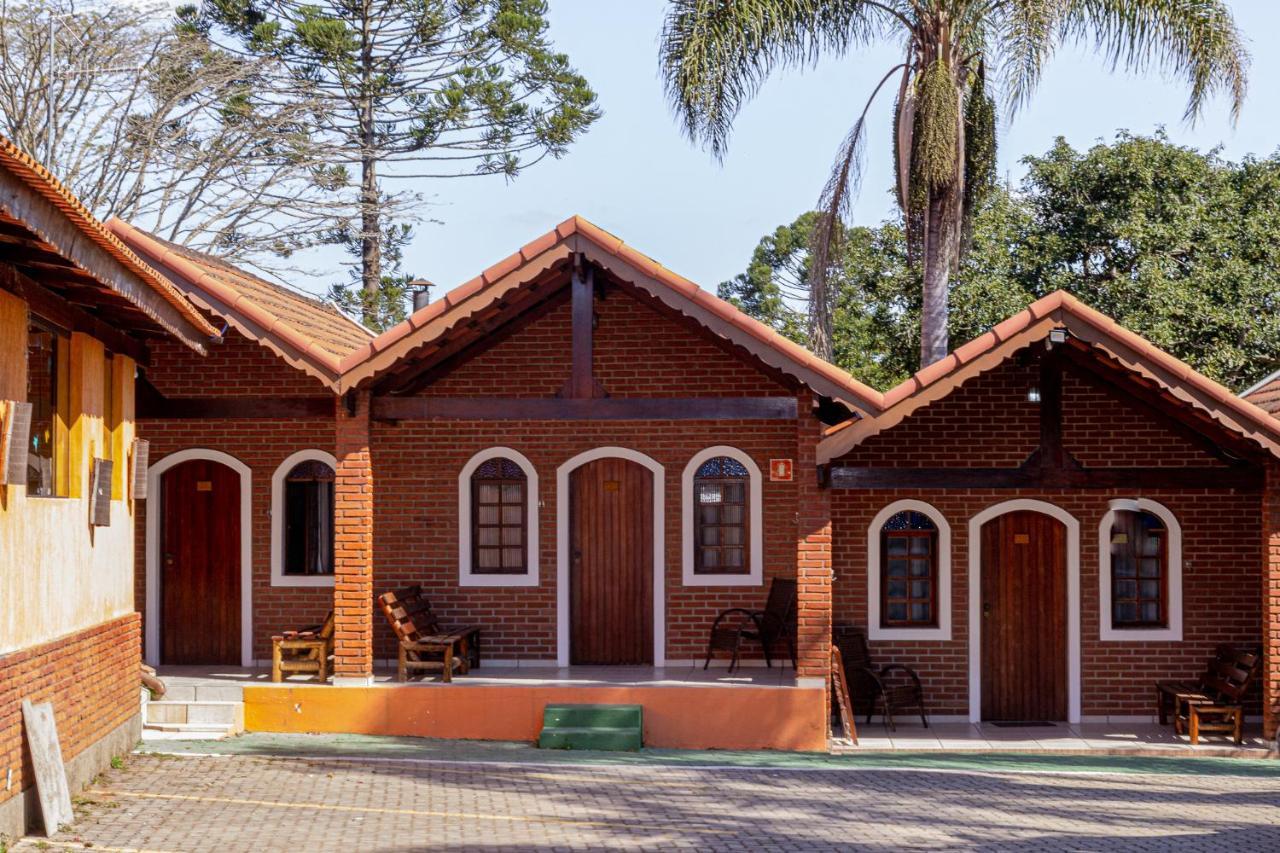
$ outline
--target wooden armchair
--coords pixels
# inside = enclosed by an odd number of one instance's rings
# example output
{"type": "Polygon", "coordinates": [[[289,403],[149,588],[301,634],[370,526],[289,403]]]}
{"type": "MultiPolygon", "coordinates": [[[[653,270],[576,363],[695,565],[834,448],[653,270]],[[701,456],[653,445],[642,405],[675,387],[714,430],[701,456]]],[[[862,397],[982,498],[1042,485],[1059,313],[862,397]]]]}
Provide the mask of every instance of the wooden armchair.
{"type": "Polygon", "coordinates": [[[462,674],[466,674],[470,668],[479,666],[481,627],[446,628],[441,626],[420,586],[414,585],[403,589],[383,594],[377,599],[399,642],[397,681],[406,681],[410,672],[440,671],[442,682],[450,682],[455,668],[462,674]]]}
{"type": "Polygon", "coordinates": [[[1261,653],[1257,647],[1239,647],[1223,644],[1216,648],[1215,655],[1198,681],[1160,681],[1156,682],[1157,708],[1161,723],[1167,722],[1169,711],[1173,711],[1175,730],[1180,734],[1188,734],[1192,744],[1197,744],[1202,733],[1221,733],[1230,735],[1236,744],[1242,743],[1243,700],[1261,664],[1261,653]]]}
{"type": "Polygon", "coordinates": [[[916,710],[924,726],[929,727],[924,707],[922,684],[916,672],[903,664],[890,664],[877,669],[871,660],[865,632],[852,626],[838,625],[833,628],[833,644],[839,649],[854,700],[867,710],[867,723],[871,721],[878,708],[891,732],[896,730],[894,715],[897,711],[916,710]]]}
{"type": "Polygon", "coordinates": [[[797,585],[793,578],[773,578],[764,610],[752,611],[741,608],[733,608],[720,612],[711,629],[704,670],[707,669],[714,654],[719,651],[728,652],[731,656],[729,672],[734,672],[739,662],[741,645],[744,640],[759,642],[762,647],[767,667],[772,666],[773,650],[780,641],[785,642],[794,668],[796,661],[795,645],[797,585]]]}
{"type": "Polygon", "coordinates": [[[272,682],[279,682],[290,673],[306,673],[314,675],[319,682],[324,682],[328,679],[330,670],[330,659],[333,653],[334,614],[331,610],[321,624],[295,631],[287,631],[272,637],[272,682]]]}

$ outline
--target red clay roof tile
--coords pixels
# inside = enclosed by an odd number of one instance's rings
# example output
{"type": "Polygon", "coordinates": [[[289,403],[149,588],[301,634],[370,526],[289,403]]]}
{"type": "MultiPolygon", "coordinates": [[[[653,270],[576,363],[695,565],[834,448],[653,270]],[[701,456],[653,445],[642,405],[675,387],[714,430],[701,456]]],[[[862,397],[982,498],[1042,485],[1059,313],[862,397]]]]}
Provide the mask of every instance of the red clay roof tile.
{"type": "Polygon", "coordinates": [[[167,280],[144,262],[96,218],[71,191],[46,168],[4,136],[0,134],[0,165],[64,213],[84,236],[104,250],[157,293],[199,331],[213,337],[218,333],[185,297],[167,280]]]}

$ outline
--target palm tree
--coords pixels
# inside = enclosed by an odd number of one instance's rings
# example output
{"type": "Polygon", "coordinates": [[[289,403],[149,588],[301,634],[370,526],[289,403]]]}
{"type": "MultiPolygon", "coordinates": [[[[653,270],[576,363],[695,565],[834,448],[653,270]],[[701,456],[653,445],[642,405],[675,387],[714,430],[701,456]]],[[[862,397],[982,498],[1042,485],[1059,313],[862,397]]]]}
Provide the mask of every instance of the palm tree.
{"type": "Polygon", "coordinates": [[[867,110],[885,86],[896,79],[893,150],[898,200],[905,216],[912,260],[922,275],[921,365],[927,365],[947,355],[948,283],[961,258],[971,217],[995,178],[997,91],[1010,116],[1030,98],[1049,58],[1060,43],[1088,40],[1113,68],[1156,69],[1184,79],[1190,90],[1185,119],[1195,120],[1209,96],[1222,91],[1231,99],[1233,121],[1244,100],[1248,57],[1226,2],[1216,0],[671,0],[661,40],[661,71],[670,100],[690,139],[705,144],[718,159],[725,155],[734,118],[775,68],[811,66],[824,54],[843,56],[879,40],[895,38],[903,43],[903,59],[881,77],[841,147],[819,204],[821,216],[812,243],[809,290],[810,342],[817,355],[831,357],[830,309],[826,281],[841,231],[835,224],[846,216],[858,188],[867,110]]]}

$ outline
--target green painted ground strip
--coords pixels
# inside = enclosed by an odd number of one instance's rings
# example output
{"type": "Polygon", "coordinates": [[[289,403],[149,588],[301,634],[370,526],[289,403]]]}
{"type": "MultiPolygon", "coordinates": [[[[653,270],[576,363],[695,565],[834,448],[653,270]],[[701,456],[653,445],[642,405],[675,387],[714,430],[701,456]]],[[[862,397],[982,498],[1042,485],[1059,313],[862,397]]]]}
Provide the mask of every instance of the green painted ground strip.
{"type": "Polygon", "coordinates": [[[309,758],[366,758],[540,764],[587,764],[635,766],[728,767],[792,770],[920,769],[971,772],[1051,772],[1280,777],[1280,761],[1265,759],[992,753],[891,752],[833,756],[813,753],[706,751],[646,749],[636,753],[540,750],[525,743],[466,741],[336,734],[319,735],[251,733],[219,741],[160,741],[140,744],[138,752],[166,754],[214,754],[309,758]]]}

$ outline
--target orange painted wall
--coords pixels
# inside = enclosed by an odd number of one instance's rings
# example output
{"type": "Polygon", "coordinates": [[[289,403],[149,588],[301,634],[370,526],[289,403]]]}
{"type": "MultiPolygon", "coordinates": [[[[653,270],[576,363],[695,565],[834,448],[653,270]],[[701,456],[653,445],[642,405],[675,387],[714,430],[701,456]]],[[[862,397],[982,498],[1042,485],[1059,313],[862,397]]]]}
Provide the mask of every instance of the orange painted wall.
{"type": "Polygon", "coordinates": [[[732,687],[582,687],[424,684],[359,687],[307,686],[245,686],[245,726],[248,731],[299,733],[345,733],[462,739],[532,741],[538,737],[545,705],[560,703],[598,703],[641,704],[644,709],[644,739],[646,746],[693,749],[770,749],[800,751],[827,750],[825,708],[821,689],[732,687]]]}

